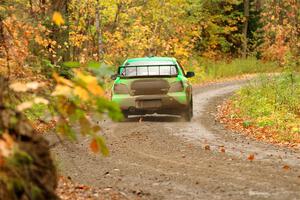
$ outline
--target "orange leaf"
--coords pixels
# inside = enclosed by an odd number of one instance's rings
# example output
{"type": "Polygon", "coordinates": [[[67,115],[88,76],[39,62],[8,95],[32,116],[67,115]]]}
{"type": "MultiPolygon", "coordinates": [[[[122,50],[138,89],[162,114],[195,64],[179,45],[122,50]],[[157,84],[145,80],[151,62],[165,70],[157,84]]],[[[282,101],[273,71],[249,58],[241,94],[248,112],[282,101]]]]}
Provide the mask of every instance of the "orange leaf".
{"type": "Polygon", "coordinates": [[[78,185],[80,186],[75,186],[75,189],[86,190],[90,189],[89,188],[88,186],[84,185],[78,185]]]}
{"type": "Polygon", "coordinates": [[[104,95],[104,91],[103,90],[98,84],[96,81],[94,81],[90,83],[87,85],[87,88],[93,95],[98,96],[102,96],[104,95]]]}
{"type": "Polygon", "coordinates": [[[250,161],[253,161],[255,157],[254,154],[250,154],[248,157],[249,162],[250,161]]]}
{"type": "Polygon", "coordinates": [[[91,143],[90,142],[90,146],[91,150],[95,153],[98,153],[100,149],[98,144],[96,140],[97,139],[93,139],[91,143]]]}
{"type": "Polygon", "coordinates": [[[290,170],[291,169],[290,166],[286,165],[284,165],[283,168],[285,170],[290,170]]]}

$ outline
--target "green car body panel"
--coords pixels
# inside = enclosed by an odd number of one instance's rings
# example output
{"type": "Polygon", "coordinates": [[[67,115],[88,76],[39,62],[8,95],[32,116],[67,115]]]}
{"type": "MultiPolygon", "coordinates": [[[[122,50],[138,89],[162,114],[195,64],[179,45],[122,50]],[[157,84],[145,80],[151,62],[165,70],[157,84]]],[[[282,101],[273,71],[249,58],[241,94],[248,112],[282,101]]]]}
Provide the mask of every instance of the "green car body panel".
{"type": "Polygon", "coordinates": [[[119,69],[112,88],[112,101],[116,102],[119,105],[125,116],[132,114],[150,114],[154,113],[165,114],[174,114],[185,115],[185,118],[189,121],[192,116],[192,87],[189,82],[188,79],[184,73],[183,69],[179,64],[175,58],[163,57],[147,57],[143,58],[135,58],[126,60],[119,69]],[[177,70],[175,74],[164,76],[166,75],[141,76],[125,77],[120,74],[128,67],[133,66],[137,72],[137,68],[146,66],[155,67],[165,67],[163,63],[167,63],[171,74],[171,70],[177,70]]]}

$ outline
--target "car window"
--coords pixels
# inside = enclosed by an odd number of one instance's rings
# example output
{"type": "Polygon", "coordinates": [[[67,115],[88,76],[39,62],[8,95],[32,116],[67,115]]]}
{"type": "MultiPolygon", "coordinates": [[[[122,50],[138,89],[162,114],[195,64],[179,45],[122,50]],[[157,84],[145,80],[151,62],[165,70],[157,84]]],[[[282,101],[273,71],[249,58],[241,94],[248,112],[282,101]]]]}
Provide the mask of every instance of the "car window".
{"type": "Polygon", "coordinates": [[[125,66],[121,67],[120,71],[120,75],[123,77],[127,77],[144,76],[175,76],[178,74],[176,65],[172,64],[174,65],[157,65],[139,66],[125,66]]]}

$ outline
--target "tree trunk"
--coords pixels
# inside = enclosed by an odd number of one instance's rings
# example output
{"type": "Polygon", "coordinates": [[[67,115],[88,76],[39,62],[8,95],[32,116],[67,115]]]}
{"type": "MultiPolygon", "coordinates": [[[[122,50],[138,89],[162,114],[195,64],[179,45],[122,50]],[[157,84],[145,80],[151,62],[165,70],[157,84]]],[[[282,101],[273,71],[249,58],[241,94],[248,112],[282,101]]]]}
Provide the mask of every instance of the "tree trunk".
{"type": "Polygon", "coordinates": [[[117,10],[115,15],[113,24],[112,25],[111,32],[113,33],[115,30],[116,29],[119,18],[119,16],[122,10],[123,5],[122,2],[119,2],[117,5],[117,10]]]}
{"type": "Polygon", "coordinates": [[[39,5],[42,15],[45,16],[46,14],[46,3],[47,5],[46,0],[39,0],[39,5]]]}
{"type": "Polygon", "coordinates": [[[247,57],[248,44],[248,40],[247,36],[249,21],[249,0],[244,0],[244,18],[245,22],[244,20],[243,35],[243,48],[242,57],[245,58],[247,57]]]}
{"type": "Polygon", "coordinates": [[[4,35],[4,22],[3,24],[4,19],[0,14],[0,50],[3,48],[5,40],[4,35]]]}
{"type": "Polygon", "coordinates": [[[30,14],[33,15],[33,5],[32,0],[29,0],[30,10],[30,14]]]}
{"type": "Polygon", "coordinates": [[[5,33],[4,28],[5,30],[4,21],[4,17],[0,15],[0,58],[4,58],[5,56],[6,60],[7,78],[9,79],[11,74],[10,63],[9,44],[8,46],[8,44],[5,37],[5,33]]]}
{"type": "Polygon", "coordinates": [[[102,41],[102,35],[100,27],[100,15],[99,0],[97,0],[96,3],[96,10],[95,23],[97,35],[98,49],[98,61],[101,61],[103,58],[103,50],[102,46],[103,48],[102,41]]]}
{"type": "MultiPolygon", "coordinates": [[[[55,26],[51,27],[51,34],[50,38],[56,41],[58,45],[63,46],[65,42],[69,42],[69,28],[63,29],[60,27],[55,26]]],[[[68,6],[69,0],[51,0],[52,7],[51,11],[51,15],[56,11],[60,12],[64,17],[66,27],[67,26],[69,26],[68,20],[69,12],[68,6]]],[[[50,59],[53,63],[59,62],[70,61],[70,49],[68,48],[56,48],[55,50],[58,56],[58,57],[54,59],[51,55],[50,59]],[[61,55],[62,59],[58,59],[61,55]]]]}

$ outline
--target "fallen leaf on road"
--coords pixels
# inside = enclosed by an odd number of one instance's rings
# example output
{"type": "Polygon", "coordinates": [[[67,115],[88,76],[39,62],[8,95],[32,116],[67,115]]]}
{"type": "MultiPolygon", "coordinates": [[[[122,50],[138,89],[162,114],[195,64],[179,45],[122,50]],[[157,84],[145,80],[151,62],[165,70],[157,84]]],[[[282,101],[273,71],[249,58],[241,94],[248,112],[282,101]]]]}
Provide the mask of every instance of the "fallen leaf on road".
{"type": "Polygon", "coordinates": [[[210,150],[210,146],[209,145],[205,145],[204,149],[206,150],[210,150]]]}
{"type": "Polygon", "coordinates": [[[253,161],[255,157],[254,154],[250,154],[247,159],[250,161],[253,161]]]}
{"type": "Polygon", "coordinates": [[[223,153],[225,153],[225,148],[221,148],[220,151],[223,153]]]}
{"type": "Polygon", "coordinates": [[[88,186],[84,185],[78,185],[80,186],[75,186],[75,189],[86,190],[90,189],[89,188],[88,186]]]}
{"type": "Polygon", "coordinates": [[[285,165],[281,168],[285,170],[290,170],[291,169],[290,166],[286,165],[285,165]]]}

